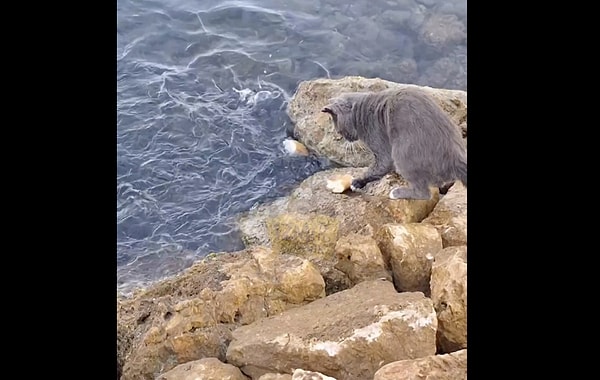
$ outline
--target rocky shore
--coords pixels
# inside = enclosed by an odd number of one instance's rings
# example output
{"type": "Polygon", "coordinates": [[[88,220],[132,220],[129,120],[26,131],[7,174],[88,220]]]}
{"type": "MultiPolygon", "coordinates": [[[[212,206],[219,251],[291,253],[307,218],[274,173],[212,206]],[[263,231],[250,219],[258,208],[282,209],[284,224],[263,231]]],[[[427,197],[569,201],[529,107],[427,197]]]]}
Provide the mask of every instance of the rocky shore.
{"type": "MultiPolygon", "coordinates": [[[[372,159],[368,151],[348,148],[321,109],[329,97],[342,91],[379,90],[396,86],[411,86],[377,79],[348,77],[337,80],[321,79],[301,83],[287,110],[295,124],[296,137],[313,154],[325,156],[345,167],[320,172],[305,180],[288,196],[258,207],[241,216],[238,223],[247,249],[210,255],[179,274],[139,290],[129,297],[117,297],[117,366],[120,379],[261,379],[332,379],[343,380],[430,379],[467,379],[467,197],[465,188],[458,182],[444,196],[435,191],[429,201],[391,200],[386,195],[402,178],[391,174],[366,186],[363,192],[334,194],[325,187],[327,179],[337,174],[360,175],[372,159]]],[[[467,139],[467,97],[464,91],[426,88],[455,122],[467,139]]]]}

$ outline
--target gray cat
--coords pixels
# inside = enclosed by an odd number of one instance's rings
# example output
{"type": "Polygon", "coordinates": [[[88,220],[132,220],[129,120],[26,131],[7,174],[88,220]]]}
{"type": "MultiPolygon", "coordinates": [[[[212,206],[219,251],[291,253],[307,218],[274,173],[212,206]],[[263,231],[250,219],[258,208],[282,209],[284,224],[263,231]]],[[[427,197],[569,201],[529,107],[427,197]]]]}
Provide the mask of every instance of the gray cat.
{"type": "Polygon", "coordinates": [[[362,92],[344,93],[332,99],[321,111],[330,114],[337,132],[350,142],[362,140],[374,154],[375,161],[363,177],[353,180],[351,188],[354,191],[365,186],[369,182],[381,179],[386,174],[394,170],[408,182],[408,186],[397,187],[391,190],[389,195],[390,199],[431,199],[430,186],[438,187],[443,195],[455,181],[460,180],[467,188],[467,155],[466,146],[457,127],[450,118],[428,94],[419,88],[407,87],[400,89],[389,89],[378,92],[362,92]]]}

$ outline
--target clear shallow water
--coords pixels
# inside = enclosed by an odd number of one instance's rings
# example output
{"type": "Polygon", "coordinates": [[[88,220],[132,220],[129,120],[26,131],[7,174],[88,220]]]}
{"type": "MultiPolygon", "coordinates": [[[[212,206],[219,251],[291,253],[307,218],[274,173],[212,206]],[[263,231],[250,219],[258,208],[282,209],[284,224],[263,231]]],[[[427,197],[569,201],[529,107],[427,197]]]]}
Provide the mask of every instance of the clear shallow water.
{"type": "Polygon", "coordinates": [[[446,88],[466,89],[466,41],[460,34],[466,31],[466,1],[408,0],[375,0],[346,2],[341,0],[240,1],[192,0],[117,0],[117,288],[123,292],[179,271],[210,252],[229,251],[244,248],[233,220],[236,215],[261,202],[286,194],[303,179],[330,166],[326,159],[314,157],[290,157],[283,150],[282,142],[293,127],[284,111],[300,80],[357,75],[446,88]],[[443,17],[434,25],[447,25],[454,35],[439,43],[440,38],[423,27],[434,14],[443,17]]]}

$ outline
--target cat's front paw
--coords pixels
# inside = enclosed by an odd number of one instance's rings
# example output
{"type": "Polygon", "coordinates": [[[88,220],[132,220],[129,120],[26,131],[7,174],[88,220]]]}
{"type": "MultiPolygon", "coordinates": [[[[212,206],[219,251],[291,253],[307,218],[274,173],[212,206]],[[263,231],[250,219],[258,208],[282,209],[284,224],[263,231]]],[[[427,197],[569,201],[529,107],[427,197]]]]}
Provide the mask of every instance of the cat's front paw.
{"type": "Polygon", "coordinates": [[[355,190],[361,189],[365,186],[365,182],[358,179],[354,179],[351,184],[350,189],[353,191],[357,191],[355,190]]]}

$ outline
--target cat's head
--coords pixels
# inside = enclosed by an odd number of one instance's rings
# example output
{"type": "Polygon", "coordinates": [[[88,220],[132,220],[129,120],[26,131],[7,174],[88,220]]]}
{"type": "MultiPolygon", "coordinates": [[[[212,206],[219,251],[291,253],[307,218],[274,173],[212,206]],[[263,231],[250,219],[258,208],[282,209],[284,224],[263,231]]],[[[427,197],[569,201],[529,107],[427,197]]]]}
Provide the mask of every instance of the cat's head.
{"type": "Polygon", "coordinates": [[[329,103],[320,111],[330,114],[336,131],[338,133],[347,140],[351,142],[355,141],[359,139],[356,127],[354,124],[352,115],[353,109],[353,103],[349,97],[345,95],[341,95],[330,99],[329,103]]]}

